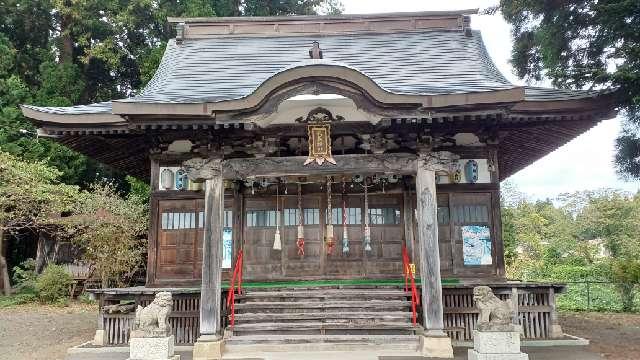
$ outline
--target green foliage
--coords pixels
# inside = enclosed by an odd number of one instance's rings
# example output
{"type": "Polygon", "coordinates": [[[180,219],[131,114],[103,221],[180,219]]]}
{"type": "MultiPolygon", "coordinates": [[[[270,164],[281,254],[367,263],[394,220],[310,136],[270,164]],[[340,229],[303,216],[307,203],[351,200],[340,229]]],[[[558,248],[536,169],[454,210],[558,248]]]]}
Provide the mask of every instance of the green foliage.
{"type": "Polygon", "coordinates": [[[38,278],[36,282],[36,287],[38,294],[38,299],[42,302],[50,304],[65,304],[70,295],[70,287],[73,281],[73,279],[63,266],[57,265],[48,265],[43,272],[38,278]]]}
{"type": "Polygon", "coordinates": [[[554,202],[548,201],[529,202],[525,200],[511,201],[513,191],[507,187],[507,191],[503,196],[502,224],[508,277],[522,280],[571,282],[607,282],[607,285],[592,285],[591,291],[599,292],[605,298],[586,295],[586,289],[577,289],[578,285],[570,285],[568,294],[563,296],[562,305],[566,309],[575,310],[587,302],[594,309],[610,307],[622,311],[633,311],[640,282],[640,245],[638,238],[640,231],[640,195],[633,196],[609,189],[563,194],[554,202]]]}
{"type": "Polygon", "coordinates": [[[626,114],[626,122],[617,141],[616,163],[619,173],[640,179],[640,31],[640,3],[636,0],[579,0],[558,1],[546,0],[501,0],[499,7],[503,16],[513,27],[514,44],[511,61],[518,76],[528,80],[538,81],[544,78],[550,79],[556,87],[576,89],[610,87],[618,89],[615,101],[626,114]]]}
{"type": "Polygon", "coordinates": [[[86,293],[82,293],[78,298],[78,299],[82,304],[93,305],[97,303],[97,301],[90,295],[86,293]]]}
{"type": "Polygon", "coordinates": [[[13,268],[13,276],[14,286],[18,294],[31,294],[36,295],[37,293],[36,284],[38,275],[36,271],[36,263],[34,259],[28,259],[20,264],[20,265],[13,268]]]}
{"type": "Polygon", "coordinates": [[[143,259],[146,252],[146,236],[148,220],[148,209],[146,199],[135,192],[126,197],[120,196],[112,184],[94,184],[89,191],[82,192],[71,210],[71,215],[60,220],[61,224],[72,241],[83,249],[84,253],[83,258],[95,265],[104,287],[112,283],[119,285],[125,284],[144,263],[143,259]]]}
{"type": "Polygon", "coordinates": [[[4,296],[0,296],[0,308],[9,307],[31,303],[32,303],[38,300],[36,293],[19,293],[14,295],[4,296]]]}
{"type": "Polygon", "coordinates": [[[11,230],[11,229],[46,226],[52,222],[52,218],[69,209],[74,202],[74,198],[77,193],[77,187],[63,184],[59,182],[60,172],[48,166],[42,162],[29,162],[21,161],[14,156],[0,151],[0,227],[11,230]]]}

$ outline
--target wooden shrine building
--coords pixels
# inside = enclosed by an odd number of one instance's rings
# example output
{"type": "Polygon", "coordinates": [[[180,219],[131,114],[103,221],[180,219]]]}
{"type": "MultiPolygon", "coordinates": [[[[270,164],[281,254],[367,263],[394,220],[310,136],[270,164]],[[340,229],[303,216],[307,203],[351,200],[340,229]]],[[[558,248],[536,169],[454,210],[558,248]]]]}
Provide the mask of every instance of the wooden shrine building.
{"type": "MultiPolygon", "coordinates": [[[[219,359],[223,342],[228,350],[239,344],[276,344],[312,341],[335,343],[373,340],[378,336],[401,345],[413,344],[429,356],[451,357],[451,342],[468,341],[477,317],[471,292],[474,285],[489,284],[501,298],[515,297],[524,338],[543,339],[562,336],[555,313],[555,295],[563,286],[506,281],[501,232],[499,182],[615,114],[610,94],[512,85],[498,70],[486,51],[480,32],[470,29],[470,11],[364,15],[233,18],[171,18],[178,36],[169,42],[155,76],[138,96],[101,103],[68,107],[23,106],[23,112],[47,135],[76,150],[124,172],[149,181],[152,188],[146,287],[99,290],[102,306],[129,298],[144,306],[160,288],[175,293],[171,322],[178,344],[194,344],[194,359],[219,359]],[[414,272],[422,298],[414,298],[404,285],[406,271],[414,272]],[[227,294],[243,280],[244,292],[227,302],[227,294]],[[412,306],[417,306],[418,326],[412,325],[412,306]]],[[[106,345],[126,344],[133,314],[101,312],[96,343],[106,345]]]]}

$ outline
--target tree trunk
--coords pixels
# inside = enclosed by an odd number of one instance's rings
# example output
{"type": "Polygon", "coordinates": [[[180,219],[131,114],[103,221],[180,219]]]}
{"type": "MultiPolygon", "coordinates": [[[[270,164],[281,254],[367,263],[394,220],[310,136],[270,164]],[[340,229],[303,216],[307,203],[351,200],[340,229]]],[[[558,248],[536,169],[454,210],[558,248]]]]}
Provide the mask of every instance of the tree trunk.
{"type": "Polygon", "coordinates": [[[72,63],[73,59],[73,41],[71,33],[71,29],[72,19],[71,15],[62,15],[60,25],[60,31],[62,39],[62,47],[60,50],[60,63],[67,64],[72,63]]]}
{"type": "Polygon", "coordinates": [[[53,263],[57,262],[58,254],[58,246],[57,241],[54,240],[50,234],[44,231],[39,231],[38,236],[37,248],[36,257],[36,269],[35,269],[38,274],[41,274],[44,269],[49,263],[53,263]]]}
{"type": "Polygon", "coordinates": [[[9,275],[7,262],[5,258],[4,233],[3,227],[0,227],[0,289],[4,295],[9,295],[11,291],[11,287],[9,275]]]}

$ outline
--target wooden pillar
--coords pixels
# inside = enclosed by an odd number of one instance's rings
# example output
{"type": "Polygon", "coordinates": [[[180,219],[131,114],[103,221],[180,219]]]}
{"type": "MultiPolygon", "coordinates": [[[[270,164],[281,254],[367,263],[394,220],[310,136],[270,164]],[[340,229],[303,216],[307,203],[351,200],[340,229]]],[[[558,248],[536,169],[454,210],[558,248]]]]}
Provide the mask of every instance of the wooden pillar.
{"type": "Polygon", "coordinates": [[[430,357],[453,358],[453,351],[450,340],[444,331],[442,292],[442,287],[440,271],[440,261],[438,235],[436,186],[435,177],[435,165],[431,164],[426,155],[421,155],[417,163],[416,179],[418,250],[420,254],[420,273],[422,292],[422,298],[425,333],[421,341],[423,355],[430,357]]]}
{"type": "Polygon", "coordinates": [[[221,167],[219,173],[205,181],[205,205],[203,251],[202,270],[201,303],[200,301],[200,329],[201,335],[212,335],[216,337],[220,336],[220,328],[221,286],[221,266],[223,249],[222,234],[223,226],[224,196],[224,191],[221,167]]]}
{"type": "Polygon", "coordinates": [[[440,262],[438,240],[436,187],[435,180],[435,171],[419,163],[417,171],[416,182],[417,206],[419,250],[421,256],[420,271],[422,290],[422,299],[425,331],[436,334],[443,334],[443,317],[442,288],[440,272],[440,262]]]}
{"type": "Polygon", "coordinates": [[[550,330],[549,337],[556,339],[562,338],[564,337],[564,333],[560,324],[557,312],[556,303],[556,297],[555,288],[552,286],[550,286],[549,291],[549,304],[551,308],[550,311],[550,318],[551,326],[550,330]]]}
{"type": "Polygon", "coordinates": [[[412,200],[410,191],[407,186],[403,190],[403,215],[404,231],[405,243],[409,256],[413,263],[418,263],[416,253],[414,247],[413,218],[412,200]]]}

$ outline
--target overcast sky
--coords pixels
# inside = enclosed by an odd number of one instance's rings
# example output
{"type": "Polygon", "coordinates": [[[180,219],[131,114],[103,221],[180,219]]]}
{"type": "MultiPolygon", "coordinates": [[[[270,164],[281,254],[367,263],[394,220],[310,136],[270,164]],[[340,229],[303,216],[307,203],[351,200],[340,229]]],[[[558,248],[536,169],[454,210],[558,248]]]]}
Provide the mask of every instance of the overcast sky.
{"type": "MultiPolygon", "coordinates": [[[[621,124],[618,119],[604,121],[579,137],[509,178],[519,189],[534,199],[552,198],[561,193],[607,187],[618,188],[634,192],[640,190],[640,182],[624,182],[616,176],[613,165],[614,147],[614,140],[621,124]]],[[[498,0],[383,0],[341,0],[345,7],[345,14],[441,10],[454,10],[478,8],[482,9],[496,4],[498,0]]],[[[513,73],[509,61],[512,43],[509,26],[500,15],[490,16],[473,15],[471,20],[472,28],[481,30],[485,44],[496,65],[509,80],[515,84],[525,85],[513,73]]]]}

